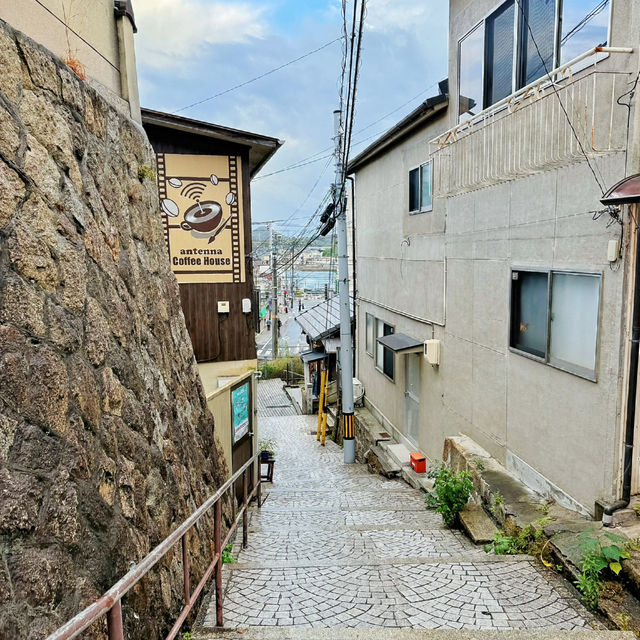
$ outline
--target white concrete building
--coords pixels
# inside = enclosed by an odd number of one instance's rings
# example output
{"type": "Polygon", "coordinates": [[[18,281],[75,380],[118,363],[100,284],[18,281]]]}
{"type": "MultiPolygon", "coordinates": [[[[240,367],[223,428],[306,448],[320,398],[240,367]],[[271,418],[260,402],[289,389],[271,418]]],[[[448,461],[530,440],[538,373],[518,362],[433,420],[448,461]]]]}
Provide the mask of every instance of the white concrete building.
{"type": "Polygon", "coordinates": [[[637,205],[606,208],[600,201],[607,188],[640,170],[640,116],[636,95],[629,94],[638,76],[640,13],[631,2],[616,0],[450,0],[449,100],[443,95],[428,101],[350,162],[349,170],[355,177],[355,248],[357,268],[358,377],[366,388],[366,403],[394,438],[434,459],[441,458],[444,438],[461,433],[468,435],[530,486],[583,513],[595,514],[601,505],[640,491],[640,465],[633,445],[635,398],[634,348],[630,338],[635,282],[637,205]],[[430,364],[422,351],[422,342],[439,340],[439,364],[430,364]],[[625,450],[629,471],[624,488],[625,450]],[[406,337],[384,340],[392,332],[406,337]]]}

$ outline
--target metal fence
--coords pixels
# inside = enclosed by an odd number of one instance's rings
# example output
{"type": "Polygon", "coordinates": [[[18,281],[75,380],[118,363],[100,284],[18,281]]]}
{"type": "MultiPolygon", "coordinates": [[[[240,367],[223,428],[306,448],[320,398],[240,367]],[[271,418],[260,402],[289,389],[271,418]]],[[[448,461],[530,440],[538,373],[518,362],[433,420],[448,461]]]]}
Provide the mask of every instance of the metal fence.
{"type": "Polygon", "coordinates": [[[184,585],[184,607],[165,640],[171,640],[177,636],[184,621],[192,609],[210,577],[215,573],[216,624],[221,627],[223,623],[222,554],[223,550],[242,519],[243,548],[246,548],[248,539],[248,516],[247,511],[249,502],[256,494],[258,507],[261,507],[261,490],[260,453],[257,453],[236,472],[199,508],[99,599],[49,636],[46,640],[68,640],[77,636],[95,622],[106,616],[109,640],[124,640],[121,599],[180,541],[182,547],[182,558],[184,585]],[[214,513],[214,557],[195,589],[191,592],[190,581],[190,568],[188,551],[187,536],[192,527],[213,507],[214,513]],[[243,505],[224,540],[221,533],[222,519],[221,501],[227,491],[232,488],[241,476],[243,483],[243,505]],[[249,475],[256,464],[256,484],[252,491],[248,492],[249,475]]]}

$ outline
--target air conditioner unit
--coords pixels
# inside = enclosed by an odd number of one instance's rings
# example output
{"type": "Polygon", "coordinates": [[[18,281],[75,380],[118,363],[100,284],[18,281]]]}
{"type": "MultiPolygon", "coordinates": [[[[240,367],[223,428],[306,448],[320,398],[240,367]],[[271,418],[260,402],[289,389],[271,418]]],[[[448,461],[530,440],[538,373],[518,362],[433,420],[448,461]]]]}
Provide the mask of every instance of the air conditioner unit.
{"type": "Polygon", "coordinates": [[[424,355],[428,362],[432,365],[436,366],[440,364],[440,356],[441,344],[440,340],[433,339],[425,341],[424,346],[424,355]]]}

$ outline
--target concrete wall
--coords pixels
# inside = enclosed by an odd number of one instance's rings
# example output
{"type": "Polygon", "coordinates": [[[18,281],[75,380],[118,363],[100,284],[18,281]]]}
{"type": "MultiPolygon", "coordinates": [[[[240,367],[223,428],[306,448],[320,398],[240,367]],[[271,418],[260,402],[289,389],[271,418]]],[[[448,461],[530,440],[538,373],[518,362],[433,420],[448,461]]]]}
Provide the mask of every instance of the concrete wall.
{"type": "Polygon", "coordinates": [[[63,59],[70,55],[77,59],[82,65],[89,81],[94,81],[107,90],[107,96],[116,102],[121,98],[131,105],[131,116],[140,122],[140,110],[133,44],[133,28],[128,18],[115,18],[113,0],[41,0],[41,4],[33,0],[0,0],[0,18],[44,46],[57,56],[63,59]]]}
{"type": "MultiPolygon", "coordinates": [[[[394,383],[375,370],[374,359],[365,352],[366,311],[419,340],[434,337],[442,341],[441,364],[437,369],[422,360],[419,447],[430,458],[441,458],[444,438],[462,432],[472,437],[514,473],[565,498],[566,505],[592,512],[595,499],[611,499],[617,492],[620,439],[620,378],[625,290],[624,265],[608,265],[607,243],[621,235],[618,224],[607,228],[607,215],[594,222],[591,211],[601,209],[600,192],[586,163],[574,158],[557,167],[460,195],[435,198],[433,212],[410,217],[407,212],[408,169],[427,159],[427,141],[457,122],[457,41],[498,3],[451,1],[450,74],[451,100],[448,115],[356,172],[356,188],[358,281],[359,377],[364,383],[369,404],[392,423],[401,435],[404,430],[404,356],[396,356],[394,383]],[[596,383],[509,351],[510,269],[536,267],[602,272],[602,286],[596,383]]],[[[637,16],[630,16],[627,3],[615,2],[613,46],[638,46],[633,31],[637,16]]],[[[593,162],[607,187],[624,177],[625,155],[619,152],[597,156],[593,162]]],[[[636,55],[610,56],[598,68],[636,73],[636,55]]],[[[609,104],[601,106],[600,115],[607,117],[609,104]]]]}

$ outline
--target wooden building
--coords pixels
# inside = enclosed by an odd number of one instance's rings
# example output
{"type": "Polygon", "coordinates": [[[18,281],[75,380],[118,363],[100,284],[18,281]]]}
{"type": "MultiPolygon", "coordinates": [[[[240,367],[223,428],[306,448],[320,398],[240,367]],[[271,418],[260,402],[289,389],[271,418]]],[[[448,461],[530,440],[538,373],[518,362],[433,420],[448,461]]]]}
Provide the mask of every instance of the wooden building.
{"type": "Polygon", "coordinates": [[[282,144],[278,139],[142,108],[143,125],[157,156],[159,189],[165,234],[173,270],[179,283],[182,306],[197,362],[222,362],[256,360],[253,290],[250,181],[273,155],[282,144]]]}

